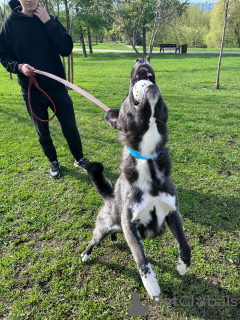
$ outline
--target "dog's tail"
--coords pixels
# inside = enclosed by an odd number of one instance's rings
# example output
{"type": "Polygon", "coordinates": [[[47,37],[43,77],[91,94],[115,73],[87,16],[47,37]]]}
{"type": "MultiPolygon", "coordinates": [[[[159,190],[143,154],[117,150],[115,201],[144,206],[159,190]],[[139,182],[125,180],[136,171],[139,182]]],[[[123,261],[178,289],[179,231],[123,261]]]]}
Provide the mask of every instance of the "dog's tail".
{"type": "Polygon", "coordinates": [[[103,172],[104,169],[102,164],[98,162],[88,162],[85,166],[84,168],[87,172],[97,191],[103,198],[103,199],[107,200],[114,197],[114,191],[112,185],[104,175],[103,172]]]}

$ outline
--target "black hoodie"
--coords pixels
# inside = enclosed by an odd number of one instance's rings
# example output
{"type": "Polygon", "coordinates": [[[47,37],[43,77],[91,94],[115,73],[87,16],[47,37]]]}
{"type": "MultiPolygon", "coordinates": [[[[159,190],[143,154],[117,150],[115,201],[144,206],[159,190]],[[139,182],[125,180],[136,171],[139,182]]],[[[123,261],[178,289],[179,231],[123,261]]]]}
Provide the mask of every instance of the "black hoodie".
{"type": "MultiPolygon", "coordinates": [[[[9,4],[11,11],[7,19],[4,21],[0,35],[0,61],[6,70],[10,72],[18,75],[18,82],[22,88],[23,93],[27,91],[29,79],[18,71],[19,64],[26,63],[37,69],[51,73],[65,79],[65,74],[61,60],[59,55],[64,56],[69,56],[73,48],[73,44],[72,39],[66,30],[61,24],[56,17],[50,16],[50,19],[45,24],[36,16],[30,17],[22,13],[21,12],[21,6],[15,7],[21,3],[15,0],[11,0],[9,4]]],[[[41,75],[36,74],[36,78],[41,88],[48,91],[52,91],[64,86],[56,81],[41,75]]]]}

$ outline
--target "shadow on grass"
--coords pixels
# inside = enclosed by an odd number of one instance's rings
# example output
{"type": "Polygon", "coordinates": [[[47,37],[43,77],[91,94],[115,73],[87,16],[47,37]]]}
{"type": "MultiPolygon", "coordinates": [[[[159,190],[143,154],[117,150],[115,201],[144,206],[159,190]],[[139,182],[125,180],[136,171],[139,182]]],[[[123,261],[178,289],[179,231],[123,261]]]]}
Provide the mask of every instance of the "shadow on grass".
{"type": "Polygon", "coordinates": [[[190,219],[193,223],[200,223],[206,226],[211,227],[211,232],[213,232],[221,230],[234,231],[238,230],[240,223],[239,207],[239,203],[240,199],[236,197],[218,197],[215,195],[210,193],[207,195],[190,190],[178,190],[179,197],[181,210],[183,216],[190,219]]]}
{"type": "Polygon", "coordinates": [[[26,113],[26,117],[20,116],[22,115],[18,113],[20,112],[15,112],[14,110],[4,109],[5,108],[0,108],[0,113],[1,113],[7,116],[12,119],[14,119],[14,118],[21,122],[23,122],[30,127],[32,127],[32,124],[30,119],[27,113],[27,110],[24,109],[24,113],[26,113]]]}
{"type": "MultiPolygon", "coordinates": [[[[156,305],[152,302],[143,287],[142,281],[137,269],[121,265],[122,264],[101,261],[97,258],[94,258],[88,262],[89,266],[96,264],[103,266],[110,270],[114,271],[114,275],[119,274],[119,278],[122,274],[127,279],[131,278],[136,283],[132,286],[138,288],[131,290],[139,293],[143,291],[145,292],[145,298],[140,300],[144,306],[148,306],[150,308],[146,319],[162,319],[161,315],[165,309],[169,309],[169,313],[173,307],[175,311],[183,313],[192,319],[192,317],[199,317],[202,319],[214,320],[219,319],[231,319],[235,320],[239,319],[240,313],[240,298],[229,291],[221,287],[219,283],[211,283],[211,280],[199,279],[193,274],[186,274],[184,277],[180,276],[176,270],[160,262],[161,267],[160,268],[167,271],[170,276],[170,280],[167,281],[157,276],[161,291],[161,295],[162,301],[156,305]],[[182,280],[181,288],[179,288],[179,281],[173,281],[179,278],[182,280]],[[178,293],[182,290],[182,294],[178,293]]],[[[154,269],[159,268],[159,262],[149,258],[149,260],[154,269]]],[[[117,247],[131,254],[127,245],[119,245],[118,243],[117,247]]],[[[124,301],[124,305],[132,306],[132,301],[124,301]]],[[[100,286],[104,286],[104,281],[98,285],[100,286]]]]}
{"type": "MultiPolygon", "coordinates": [[[[180,290],[174,282],[170,280],[169,281],[158,279],[160,286],[162,289],[163,300],[176,298],[176,304],[173,300],[169,302],[169,306],[164,305],[163,302],[159,304],[164,308],[174,307],[180,311],[185,311],[188,316],[196,316],[202,319],[216,320],[217,319],[232,319],[237,320],[240,316],[240,298],[224,288],[218,283],[211,282],[211,277],[207,280],[198,278],[193,274],[186,274],[184,277],[180,276],[174,268],[169,271],[169,266],[165,265],[162,267],[167,270],[167,272],[171,274],[170,278],[172,279],[180,277],[182,280],[182,294],[177,296],[175,292],[180,290]]],[[[154,266],[158,267],[159,263],[150,259],[150,263],[154,266]]],[[[156,314],[157,308],[152,307],[152,311],[150,307],[150,314],[156,314]]]]}
{"type": "Polygon", "coordinates": [[[87,182],[91,183],[90,179],[89,179],[88,175],[83,169],[75,168],[70,168],[66,166],[61,166],[61,177],[63,178],[69,176],[71,176],[79,180],[79,184],[81,182],[87,182]]]}

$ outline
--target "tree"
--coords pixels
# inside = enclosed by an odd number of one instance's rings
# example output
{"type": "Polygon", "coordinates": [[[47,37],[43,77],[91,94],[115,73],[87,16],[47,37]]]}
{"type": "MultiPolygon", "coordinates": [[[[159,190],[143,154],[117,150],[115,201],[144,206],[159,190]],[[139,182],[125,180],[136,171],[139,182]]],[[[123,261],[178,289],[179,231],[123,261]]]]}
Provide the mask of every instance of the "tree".
{"type": "MultiPolygon", "coordinates": [[[[227,18],[227,22],[225,31],[224,46],[227,47],[236,47],[236,46],[240,47],[240,0],[229,0],[228,13],[227,18]]],[[[216,4],[211,14],[210,23],[210,30],[206,37],[207,46],[212,48],[221,46],[223,27],[225,16],[224,2],[227,2],[223,0],[219,0],[216,4]]]]}
{"type": "Polygon", "coordinates": [[[150,49],[149,55],[147,56],[147,60],[150,61],[150,59],[158,30],[159,30],[161,25],[165,24],[175,15],[173,14],[177,14],[181,15],[184,11],[186,9],[187,1],[181,2],[173,0],[171,1],[157,1],[157,3],[155,11],[154,23],[153,24],[149,47],[150,49]]]}
{"type": "MultiPolygon", "coordinates": [[[[52,14],[58,17],[65,27],[70,35],[72,35],[72,28],[73,24],[74,16],[72,13],[74,7],[75,1],[73,0],[40,0],[39,3],[46,9],[49,14],[52,14]],[[65,8],[65,10],[60,10],[60,8],[65,8]]],[[[67,59],[67,70],[66,74],[67,78],[68,81],[73,82],[73,55],[71,52],[71,54],[67,59]]],[[[64,56],[62,59],[63,61],[63,65],[66,72],[65,60],[64,56]]]]}
{"type": "Polygon", "coordinates": [[[171,19],[168,20],[166,24],[161,25],[156,40],[159,44],[162,43],[167,43],[188,44],[189,47],[194,47],[196,44],[196,47],[206,47],[205,36],[209,32],[210,26],[210,12],[202,12],[201,8],[195,4],[188,6],[186,10],[182,13],[178,12],[172,15],[171,19]]]}
{"type": "MultiPolygon", "coordinates": [[[[4,0],[2,2],[4,3],[0,4],[0,30],[1,28],[3,23],[7,16],[9,12],[9,8],[6,2],[8,1],[4,0]]],[[[9,75],[11,80],[13,79],[12,74],[11,72],[9,75]]]]}
{"type": "Polygon", "coordinates": [[[100,11],[97,7],[93,6],[93,0],[77,0],[75,6],[76,6],[77,18],[75,22],[75,30],[80,28],[80,35],[83,51],[84,57],[86,57],[86,51],[85,47],[84,36],[88,39],[89,50],[90,54],[93,53],[92,46],[92,36],[95,36],[96,39],[100,38],[102,39],[104,35],[105,31],[104,29],[107,25],[107,21],[103,17],[100,11]]]}
{"type": "MultiPolygon", "coordinates": [[[[217,89],[219,89],[219,85],[220,71],[222,54],[224,45],[224,40],[225,38],[226,28],[229,15],[231,18],[231,12],[233,8],[236,9],[236,7],[239,14],[240,6],[240,1],[238,0],[233,0],[231,1],[227,0],[223,0],[224,10],[224,22],[222,36],[221,46],[219,58],[217,73],[216,88],[217,89]]],[[[236,14],[236,10],[234,10],[234,15],[236,14]]]]}
{"type": "Polygon", "coordinates": [[[2,2],[2,4],[0,4],[0,27],[1,27],[9,12],[9,7],[7,6],[7,2],[8,1],[4,0],[2,2]]]}
{"type": "Polygon", "coordinates": [[[150,6],[148,2],[144,0],[95,0],[95,7],[99,7],[102,13],[111,17],[119,27],[121,31],[125,33],[130,44],[139,57],[143,57],[141,53],[137,50],[136,45],[136,37],[140,27],[148,27],[151,32],[150,40],[149,45],[149,53],[146,60],[150,61],[151,56],[156,36],[161,24],[166,23],[170,19],[174,12],[183,10],[186,6],[187,1],[181,2],[177,0],[152,0],[150,6]],[[148,21],[149,15],[150,15],[152,20],[148,21]]]}

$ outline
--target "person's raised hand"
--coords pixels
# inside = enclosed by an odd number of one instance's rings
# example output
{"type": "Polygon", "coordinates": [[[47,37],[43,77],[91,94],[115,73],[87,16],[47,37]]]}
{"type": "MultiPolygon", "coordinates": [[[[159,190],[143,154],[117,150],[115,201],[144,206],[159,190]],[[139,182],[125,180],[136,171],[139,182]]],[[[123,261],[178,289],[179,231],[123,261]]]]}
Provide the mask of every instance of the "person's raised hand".
{"type": "Polygon", "coordinates": [[[50,21],[50,17],[48,13],[43,7],[39,6],[38,6],[34,12],[34,14],[45,24],[49,19],[50,21]]]}

